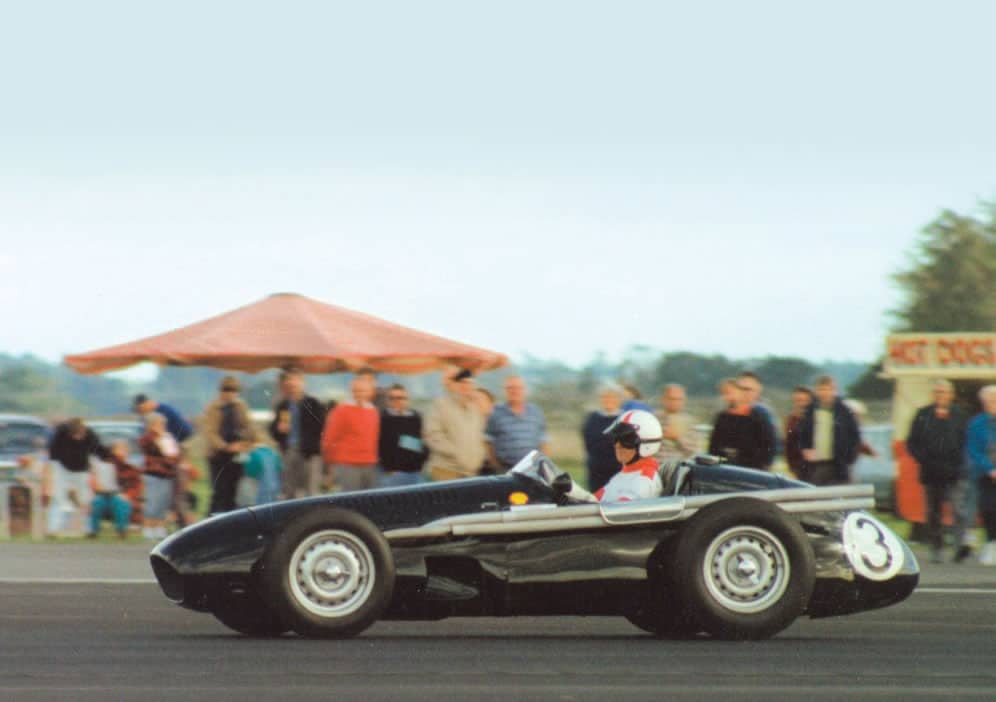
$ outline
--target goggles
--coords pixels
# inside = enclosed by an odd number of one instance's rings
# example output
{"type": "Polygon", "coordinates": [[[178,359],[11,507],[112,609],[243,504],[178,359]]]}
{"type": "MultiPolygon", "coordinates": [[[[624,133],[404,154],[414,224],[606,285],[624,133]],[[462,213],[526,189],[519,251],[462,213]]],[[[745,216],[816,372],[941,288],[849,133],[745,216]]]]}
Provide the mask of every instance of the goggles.
{"type": "Polygon", "coordinates": [[[624,423],[615,423],[607,432],[612,439],[614,443],[619,443],[623,448],[630,449],[637,449],[640,445],[641,441],[636,428],[632,425],[624,423]]]}

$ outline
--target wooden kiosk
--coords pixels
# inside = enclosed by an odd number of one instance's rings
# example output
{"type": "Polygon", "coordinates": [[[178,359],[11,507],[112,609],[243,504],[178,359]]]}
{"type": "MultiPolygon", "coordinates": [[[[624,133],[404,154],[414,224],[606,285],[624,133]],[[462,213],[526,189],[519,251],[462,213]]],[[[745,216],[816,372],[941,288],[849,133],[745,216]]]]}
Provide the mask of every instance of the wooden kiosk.
{"type": "Polygon", "coordinates": [[[932,383],[938,379],[946,379],[953,382],[968,381],[980,385],[996,382],[996,333],[962,332],[943,333],[906,333],[887,336],[883,376],[895,380],[892,411],[893,437],[893,449],[897,467],[896,502],[898,515],[911,522],[923,523],[926,517],[925,494],[919,481],[918,464],[907,452],[905,442],[917,409],[932,402],[932,383]]]}

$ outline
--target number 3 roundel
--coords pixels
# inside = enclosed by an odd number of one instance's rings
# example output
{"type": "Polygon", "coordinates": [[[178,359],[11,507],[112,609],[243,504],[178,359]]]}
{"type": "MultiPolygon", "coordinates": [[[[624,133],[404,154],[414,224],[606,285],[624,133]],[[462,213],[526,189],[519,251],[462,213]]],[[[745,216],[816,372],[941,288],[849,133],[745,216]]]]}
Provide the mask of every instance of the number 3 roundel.
{"type": "Polygon", "coordinates": [[[842,535],[845,552],[856,573],[870,580],[883,581],[892,578],[902,567],[904,559],[903,547],[898,539],[889,529],[876,519],[864,513],[850,513],[845,520],[842,529],[842,535]]]}

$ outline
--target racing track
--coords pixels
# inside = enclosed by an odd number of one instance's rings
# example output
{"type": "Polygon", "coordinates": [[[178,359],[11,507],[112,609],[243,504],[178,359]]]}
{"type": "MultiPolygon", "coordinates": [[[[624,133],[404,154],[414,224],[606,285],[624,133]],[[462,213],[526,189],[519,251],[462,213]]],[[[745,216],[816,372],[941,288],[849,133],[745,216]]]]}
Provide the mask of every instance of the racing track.
{"type": "Polygon", "coordinates": [[[151,583],[50,582],[56,578],[4,577],[0,572],[0,700],[158,701],[335,700],[645,700],[788,699],[829,700],[992,699],[996,688],[996,571],[989,569],[985,582],[952,584],[944,580],[895,608],[834,620],[802,620],[770,642],[657,641],[618,619],[553,618],[454,620],[431,623],[379,623],[357,639],[346,641],[308,641],[289,636],[279,640],[252,640],[232,635],[212,618],[172,607],[151,583]]]}

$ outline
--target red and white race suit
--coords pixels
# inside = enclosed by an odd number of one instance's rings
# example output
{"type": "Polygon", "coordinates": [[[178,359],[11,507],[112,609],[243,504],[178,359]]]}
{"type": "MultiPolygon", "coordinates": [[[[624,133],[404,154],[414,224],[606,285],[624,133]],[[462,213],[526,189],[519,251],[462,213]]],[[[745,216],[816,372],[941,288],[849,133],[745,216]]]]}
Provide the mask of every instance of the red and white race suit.
{"type": "Polygon", "coordinates": [[[599,501],[608,502],[618,502],[638,500],[659,497],[662,490],[662,483],[658,472],[659,464],[653,457],[645,457],[633,463],[623,466],[622,470],[614,476],[610,480],[605,486],[596,491],[595,496],[599,501]]]}

